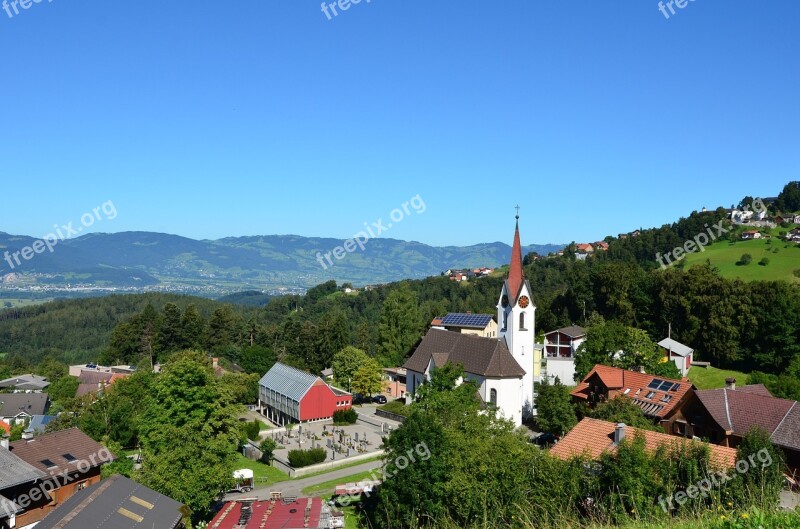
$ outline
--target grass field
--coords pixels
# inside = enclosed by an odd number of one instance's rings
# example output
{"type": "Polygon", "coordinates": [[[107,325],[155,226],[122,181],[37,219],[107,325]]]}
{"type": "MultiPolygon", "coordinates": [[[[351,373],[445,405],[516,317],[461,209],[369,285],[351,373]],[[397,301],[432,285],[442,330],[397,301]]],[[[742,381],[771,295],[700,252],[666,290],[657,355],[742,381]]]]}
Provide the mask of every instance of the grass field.
{"type": "Polygon", "coordinates": [[[253,470],[255,482],[257,487],[290,480],[289,476],[276,468],[257,461],[252,461],[246,458],[241,454],[237,454],[236,468],[241,469],[245,468],[253,470]]]}
{"type": "Polygon", "coordinates": [[[23,299],[15,298],[5,297],[0,299],[0,309],[7,308],[17,308],[30,306],[37,305],[49,302],[53,300],[53,298],[37,299],[23,299]]]}
{"type": "Polygon", "coordinates": [[[722,276],[728,278],[738,278],[745,281],[768,280],[783,280],[800,284],[800,279],[792,274],[794,270],[800,269],[800,244],[785,242],[776,237],[771,239],[761,239],[731,243],[726,241],[718,242],[707,247],[704,252],[689,253],[684,260],[686,267],[710,261],[712,265],[718,268],[722,276]],[[749,253],[752,257],[752,262],[748,265],[740,266],[736,264],[745,253],[749,253]],[[758,265],[760,260],[765,257],[769,258],[769,264],[765,266],[758,265]]]}
{"type": "Polygon", "coordinates": [[[711,367],[705,368],[694,366],[689,369],[688,377],[693,384],[700,390],[721,388],[725,386],[725,379],[731,377],[736,378],[738,385],[743,385],[747,383],[747,375],[741,372],[730,370],[723,370],[711,367]]]}
{"type": "Polygon", "coordinates": [[[325,482],[302,489],[303,495],[314,496],[323,496],[332,494],[336,486],[339,485],[373,479],[376,475],[380,477],[381,473],[379,469],[378,470],[366,471],[341,478],[325,482]]]}

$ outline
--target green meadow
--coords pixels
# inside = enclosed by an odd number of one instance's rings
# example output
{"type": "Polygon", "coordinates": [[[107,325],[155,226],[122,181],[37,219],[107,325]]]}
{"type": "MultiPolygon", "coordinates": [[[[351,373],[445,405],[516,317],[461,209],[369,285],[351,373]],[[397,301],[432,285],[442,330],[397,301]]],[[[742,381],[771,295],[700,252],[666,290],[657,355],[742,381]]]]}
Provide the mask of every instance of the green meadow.
{"type": "Polygon", "coordinates": [[[737,278],[746,281],[771,280],[783,280],[800,284],[800,278],[794,275],[794,270],[800,270],[800,244],[788,242],[775,237],[770,239],[760,239],[734,242],[722,241],[706,247],[704,252],[698,252],[690,254],[685,258],[683,266],[688,267],[709,261],[717,268],[723,277],[731,279],[737,278]],[[737,264],[745,253],[752,255],[752,261],[746,265],[737,264]],[[767,258],[770,262],[765,265],[758,264],[763,258],[767,258]]]}

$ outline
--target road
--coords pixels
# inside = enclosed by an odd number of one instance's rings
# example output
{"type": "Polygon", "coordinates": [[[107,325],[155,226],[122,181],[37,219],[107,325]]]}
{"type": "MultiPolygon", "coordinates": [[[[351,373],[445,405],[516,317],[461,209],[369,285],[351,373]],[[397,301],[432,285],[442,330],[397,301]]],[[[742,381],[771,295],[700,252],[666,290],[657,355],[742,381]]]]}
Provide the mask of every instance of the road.
{"type": "MultiPolygon", "coordinates": [[[[379,460],[369,462],[356,466],[335,470],[316,476],[281,482],[261,488],[257,488],[252,492],[244,494],[230,494],[226,495],[226,501],[230,501],[245,498],[256,498],[260,500],[270,499],[272,491],[279,491],[283,492],[284,496],[303,496],[302,489],[337,479],[344,479],[352,475],[380,468],[383,462],[379,460]]],[[[346,482],[342,480],[342,485],[346,482]]]]}

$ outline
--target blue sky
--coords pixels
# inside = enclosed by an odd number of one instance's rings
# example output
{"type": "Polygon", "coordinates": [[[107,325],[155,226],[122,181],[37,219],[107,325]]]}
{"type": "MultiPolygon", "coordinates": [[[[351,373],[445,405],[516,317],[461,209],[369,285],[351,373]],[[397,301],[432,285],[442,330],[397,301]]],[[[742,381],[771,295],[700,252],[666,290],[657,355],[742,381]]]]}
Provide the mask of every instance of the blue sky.
{"type": "Polygon", "coordinates": [[[100,231],[155,230],[198,238],[264,234],[348,237],[420,194],[427,211],[409,216],[383,235],[442,246],[512,240],[514,205],[520,204],[524,244],[579,241],[669,222],[704,206],[728,205],[746,195],[775,195],[787,181],[800,179],[800,73],[798,66],[800,2],[785,0],[765,2],[696,0],[666,20],[655,1],[478,1],[365,0],[328,21],[317,0],[166,1],[45,0],[11,17],[0,9],[0,79],[3,83],[0,153],[1,202],[0,231],[39,236],[111,199],[119,212],[117,218],[93,226],[100,231]]]}

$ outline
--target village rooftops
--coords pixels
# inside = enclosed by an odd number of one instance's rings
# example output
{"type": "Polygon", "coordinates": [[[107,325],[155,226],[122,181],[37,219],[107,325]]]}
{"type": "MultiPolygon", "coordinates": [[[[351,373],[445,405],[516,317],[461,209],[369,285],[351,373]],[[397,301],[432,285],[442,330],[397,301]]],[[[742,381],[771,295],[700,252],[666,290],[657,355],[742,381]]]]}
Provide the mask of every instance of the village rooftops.
{"type": "Polygon", "coordinates": [[[109,463],[116,459],[114,455],[99,443],[92,439],[77,428],[72,428],[65,430],[44,434],[31,439],[12,442],[9,448],[12,454],[18,457],[39,470],[51,476],[57,476],[64,472],[76,472],[80,466],[98,467],[105,463],[109,463]]]}
{"type": "Polygon", "coordinates": [[[182,504],[133,481],[117,474],[76,493],[45,517],[36,527],[40,529],[92,529],[96,528],[111,529],[174,529],[180,526],[184,513],[182,504]]]}
{"type": "Polygon", "coordinates": [[[329,507],[319,498],[302,498],[292,501],[275,500],[271,501],[235,501],[226,503],[209,524],[208,528],[219,529],[315,529],[323,527],[337,527],[328,523],[330,517],[334,516],[329,507]]]}
{"type": "Polygon", "coordinates": [[[27,374],[25,375],[21,375],[0,381],[0,388],[11,388],[22,391],[40,391],[46,389],[50,384],[45,377],[32,374],[27,374]]]}
{"type": "Polygon", "coordinates": [[[11,393],[9,394],[0,394],[0,416],[5,417],[15,417],[20,414],[24,413],[30,416],[37,415],[45,415],[50,405],[49,397],[47,393],[11,393]]]}
{"type": "Polygon", "coordinates": [[[693,386],[687,379],[679,380],[674,380],[634,371],[597,364],[571,394],[577,399],[591,401],[592,397],[603,396],[610,400],[619,395],[624,395],[632,399],[643,411],[647,416],[662,419],[670,415],[673,410],[693,386]]]}
{"type": "MultiPolygon", "coordinates": [[[[619,444],[620,431],[617,424],[590,418],[585,418],[551,448],[550,453],[564,461],[574,457],[586,456],[593,460],[597,460],[606,452],[615,453],[619,444]]],[[[695,441],[662,433],[644,430],[625,425],[620,425],[624,433],[621,438],[631,440],[639,436],[643,437],[647,450],[653,452],[662,446],[671,447],[678,447],[692,443],[700,443],[700,441],[695,441]]],[[[736,462],[736,449],[708,444],[710,451],[710,462],[712,466],[721,470],[732,468],[736,462]]]]}

